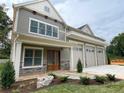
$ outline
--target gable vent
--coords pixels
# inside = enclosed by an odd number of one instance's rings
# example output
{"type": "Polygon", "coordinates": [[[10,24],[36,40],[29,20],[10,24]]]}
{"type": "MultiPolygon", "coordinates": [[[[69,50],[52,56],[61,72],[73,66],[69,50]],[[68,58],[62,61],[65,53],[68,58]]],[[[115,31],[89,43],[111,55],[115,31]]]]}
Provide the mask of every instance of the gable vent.
{"type": "Polygon", "coordinates": [[[32,12],[35,16],[37,12],[36,11],[32,11],[32,12]]]}

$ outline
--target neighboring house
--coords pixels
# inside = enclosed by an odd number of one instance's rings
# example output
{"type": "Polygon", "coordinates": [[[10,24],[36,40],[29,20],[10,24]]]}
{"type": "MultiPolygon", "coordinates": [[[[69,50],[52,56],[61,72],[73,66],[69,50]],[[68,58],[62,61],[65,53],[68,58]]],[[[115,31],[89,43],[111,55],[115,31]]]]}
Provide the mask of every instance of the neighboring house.
{"type": "Polygon", "coordinates": [[[27,2],[14,5],[14,17],[13,22],[14,22],[13,26],[12,39],[12,48],[11,59],[14,63],[15,70],[17,79],[19,76],[26,75],[34,73],[43,73],[48,71],[59,70],[69,70],[73,71],[76,70],[77,63],[79,58],[84,66],[84,67],[88,67],[102,65],[106,64],[105,59],[105,48],[106,44],[105,40],[95,36],[88,25],[85,25],[79,28],[74,28],[67,25],[62,18],[55,9],[51,3],[47,0],[35,0],[33,1],[27,2]]]}

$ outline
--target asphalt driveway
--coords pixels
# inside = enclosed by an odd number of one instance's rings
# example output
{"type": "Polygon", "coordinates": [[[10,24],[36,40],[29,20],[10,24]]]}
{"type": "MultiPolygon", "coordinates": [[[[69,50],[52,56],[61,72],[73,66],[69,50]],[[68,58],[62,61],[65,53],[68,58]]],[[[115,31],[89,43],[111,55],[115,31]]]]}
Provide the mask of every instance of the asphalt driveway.
{"type": "Polygon", "coordinates": [[[115,74],[116,78],[124,79],[124,66],[114,65],[104,65],[102,66],[98,66],[86,68],[84,68],[83,72],[85,72],[89,74],[102,75],[111,74],[115,74]]]}

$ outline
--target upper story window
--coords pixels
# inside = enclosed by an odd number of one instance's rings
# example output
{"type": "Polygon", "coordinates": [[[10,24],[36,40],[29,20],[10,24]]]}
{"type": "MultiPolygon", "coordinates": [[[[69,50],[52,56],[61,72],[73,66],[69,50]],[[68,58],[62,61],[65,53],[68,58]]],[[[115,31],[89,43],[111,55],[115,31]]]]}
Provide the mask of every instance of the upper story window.
{"type": "Polygon", "coordinates": [[[58,35],[58,29],[55,27],[53,27],[53,37],[57,37],[58,35]]]}
{"type": "Polygon", "coordinates": [[[45,24],[41,23],[39,23],[39,34],[41,34],[45,35],[45,24]]]}
{"type": "Polygon", "coordinates": [[[50,8],[46,6],[44,6],[44,10],[49,13],[50,12],[50,8]]]}
{"type": "Polygon", "coordinates": [[[52,36],[52,26],[48,25],[47,26],[47,33],[45,33],[49,36],[52,36]]]}
{"type": "Polygon", "coordinates": [[[30,31],[31,33],[35,33],[41,35],[47,36],[51,37],[58,38],[58,32],[59,34],[58,30],[59,32],[58,27],[51,25],[47,23],[42,22],[34,19],[31,19],[30,22],[30,31]]]}
{"type": "Polygon", "coordinates": [[[36,33],[38,32],[38,22],[37,21],[31,20],[31,27],[30,31],[36,33]]]}

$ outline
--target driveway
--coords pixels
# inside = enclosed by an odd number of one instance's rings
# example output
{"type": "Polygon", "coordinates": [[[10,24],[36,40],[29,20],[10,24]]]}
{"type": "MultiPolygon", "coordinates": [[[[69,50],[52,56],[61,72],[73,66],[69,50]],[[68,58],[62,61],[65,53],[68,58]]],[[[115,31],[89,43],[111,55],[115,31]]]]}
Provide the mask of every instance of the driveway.
{"type": "Polygon", "coordinates": [[[99,75],[113,74],[115,74],[116,78],[123,79],[124,79],[124,66],[114,65],[105,65],[101,66],[98,66],[94,67],[84,68],[83,72],[90,74],[99,75]]]}

